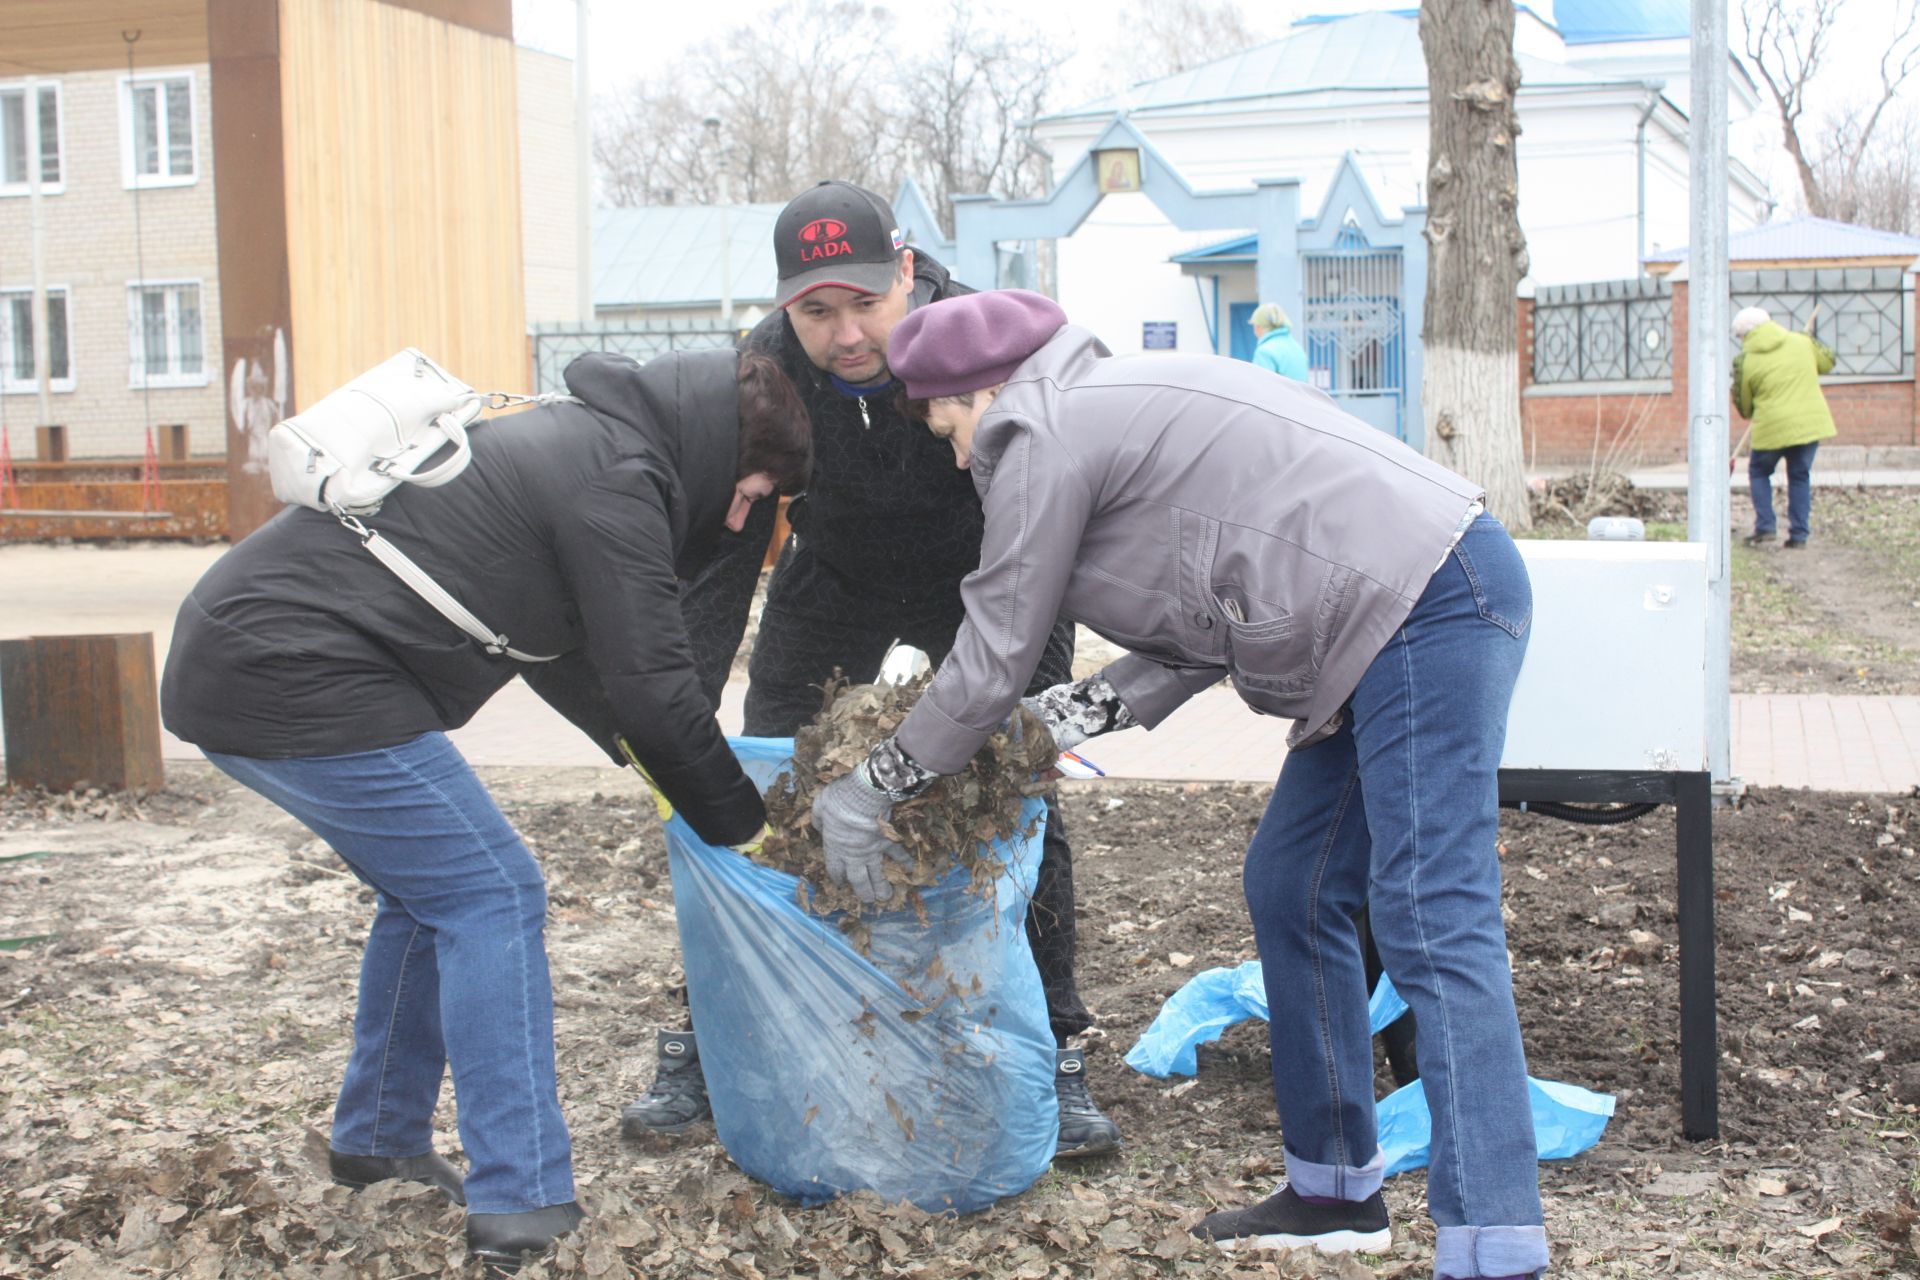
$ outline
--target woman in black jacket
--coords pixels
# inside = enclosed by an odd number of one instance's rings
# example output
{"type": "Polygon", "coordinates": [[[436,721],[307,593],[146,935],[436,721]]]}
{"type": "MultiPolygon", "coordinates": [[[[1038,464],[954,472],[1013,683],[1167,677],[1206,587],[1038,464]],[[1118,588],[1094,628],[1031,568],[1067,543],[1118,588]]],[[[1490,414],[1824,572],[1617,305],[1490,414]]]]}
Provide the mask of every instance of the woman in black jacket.
{"type": "Polygon", "coordinates": [[[381,564],[328,514],[291,507],[222,557],[188,595],[179,615],[161,689],[165,724],[224,770],[320,834],[378,897],[362,968],[354,1046],[333,1117],[332,1174],[350,1186],[397,1176],[433,1184],[468,1206],[467,1235],[474,1253],[505,1266],[577,1224],[568,1135],[556,1092],[550,987],[542,933],[546,899],[541,870],[445,733],[464,724],[516,674],[620,763],[629,750],[672,804],[709,843],[745,844],[764,827],[762,800],[729,751],[698,684],[676,585],[697,570],[724,525],[738,531],[755,500],[802,485],[811,459],[807,420],[788,379],[766,358],[724,349],[673,353],[642,367],[623,357],[588,354],[567,369],[568,388],[584,403],[538,408],[472,433],[472,464],[455,482],[431,490],[401,486],[368,521],[518,652],[553,657],[529,663],[485,652],[381,564]],[[452,1068],[469,1171],[464,1181],[431,1147],[432,1117],[446,1068],[452,1068]]]}

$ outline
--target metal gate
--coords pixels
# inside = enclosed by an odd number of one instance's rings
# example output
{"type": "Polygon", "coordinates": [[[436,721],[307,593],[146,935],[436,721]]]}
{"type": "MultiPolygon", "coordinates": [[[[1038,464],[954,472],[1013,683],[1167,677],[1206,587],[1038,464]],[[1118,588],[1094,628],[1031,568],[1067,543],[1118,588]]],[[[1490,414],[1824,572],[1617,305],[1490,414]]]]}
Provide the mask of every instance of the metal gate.
{"type": "Polygon", "coordinates": [[[603,351],[627,355],[642,363],[671,350],[731,345],[736,335],[720,328],[679,328],[642,322],[614,322],[584,326],[576,324],[537,324],[530,328],[535,392],[564,392],[563,371],[572,360],[588,352],[603,351]]]}
{"type": "Polygon", "coordinates": [[[1403,313],[1403,261],[1400,249],[1375,249],[1356,225],[1344,226],[1331,251],[1302,255],[1305,342],[1312,383],[1336,398],[1348,412],[1404,440],[1406,436],[1404,404],[1405,339],[1403,313]]]}

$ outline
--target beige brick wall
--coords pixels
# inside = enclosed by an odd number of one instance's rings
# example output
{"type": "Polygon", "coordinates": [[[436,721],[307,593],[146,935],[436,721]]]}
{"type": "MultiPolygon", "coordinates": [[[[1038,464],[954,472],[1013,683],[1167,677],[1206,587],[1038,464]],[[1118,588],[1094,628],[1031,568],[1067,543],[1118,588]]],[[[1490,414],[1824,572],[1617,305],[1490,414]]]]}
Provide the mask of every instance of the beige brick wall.
{"type": "MultiPolygon", "coordinates": [[[[226,449],[208,67],[179,68],[192,75],[197,179],[189,186],[143,188],[138,195],[145,280],[199,280],[206,385],[143,391],[130,387],[129,283],[142,276],[136,261],[134,193],[124,188],[119,97],[123,72],[87,72],[60,77],[65,192],[42,197],[42,246],[46,284],[67,287],[75,387],[51,396],[52,419],[66,426],[73,458],[139,457],[150,410],[153,424],[187,422],[194,455],[221,457],[226,449]]],[[[26,287],[32,283],[30,201],[21,197],[0,197],[0,288],[26,287]]],[[[4,395],[4,415],[15,459],[35,459],[38,397],[30,392],[4,395]]]]}
{"type": "Polygon", "coordinates": [[[579,311],[576,287],[578,242],[573,61],[524,47],[517,48],[522,224],[527,323],[577,320],[579,311]]]}

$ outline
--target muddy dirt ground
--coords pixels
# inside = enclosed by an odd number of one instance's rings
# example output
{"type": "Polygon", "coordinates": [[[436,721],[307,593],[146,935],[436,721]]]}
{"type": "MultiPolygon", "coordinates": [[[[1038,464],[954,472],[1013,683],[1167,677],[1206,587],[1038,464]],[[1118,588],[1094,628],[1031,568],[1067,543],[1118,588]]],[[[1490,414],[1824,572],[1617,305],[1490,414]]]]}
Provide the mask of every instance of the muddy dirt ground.
{"type": "MultiPolygon", "coordinates": [[[[9,793],[0,809],[0,936],[58,935],[0,957],[0,1275],[392,1277],[467,1274],[457,1212],[392,1185],[357,1194],[328,1186],[316,1163],[343,1057],[368,896],[302,828],[206,767],[180,766],[165,793],[140,801],[9,793]]],[[[486,779],[548,868],[562,1091],[590,1224],[572,1247],[527,1275],[844,1277],[1426,1276],[1432,1251],[1420,1173],[1389,1182],[1396,1245],[1388,1256],[1336,1261],[1289,1254],[1226,1260],[1183,1235],[1203,1211],[1267,1194],[1281,1172],[1263,1023],[1231,1029],[1188,1082],[1148,1080],[1118,1060],[1167,996],[1198,969],[1253,956],[1238,859],[1264,800],[1252,786],[1073,786],[1066,805],[1077,848],[1084,987],[1101,1023],[1090,1043],[1093,1090],[1127,1135],[1119,1155],[1056,1170],[990,1211],[951,1221],[861,1198],[800,1210],[733,1170],[710,1129],[639,1145],[618,1136],[618,1109],[651,1079],[654,1029],[676,1017],[677,941],[663,842],[645,799],[613,770],[489,770],[486,779]]],[[[1619,1111],[1596,1149],[1541,1169],[1558,1276],[1869,1276],[1914,1274],[1914,1194],[1920,1179],[1920,1005],[1907,956],[1920,928],[1914,799],[1767,792],[1718,821],[1722,1137],[1706,1144],[1679,1137],[1672,823],[1664,813],[1627,827],[1587,828],[1509,813],[1502,838],[1519,1002],[1534,1074],[1614,1093],[1619,1111]]],[[[441,1147],[457,1148],[443,1104],[441,1147]]]]}
{"type": "MultiPolygon", "coordinates": [[[[207,767],[173,766],[166,792],[144,799],[0,792],[0,940],[30,940],[0,951],[0,1277],[398,1277],[468,1275],[458,1212],[393,1183],[352,1194],[324,1180],[325,1130],[344,1055],[369,895],[295,822],[207,767]]],[[[1117,1156],[1053,1170],[1026,1193],[956,1221],[858,1198],[801,1210],[740,1175],[707,1128],[638,1145],[618,1136],[618,1109],[652,1079],[655,1028],[677,1022],[678,944],[663,842],[645,796],[613,770],[489,770],[483,776],[547,867],[562,1090],[590,1225],[531,1276],[900,1277],[1426,1277],[1432,1252],[1421,1173],[1388,1183],[1396,1244],[1386,1257],[1222,1256],[1188,1241],[1184,1227],[1211,1208],[1264,1196],[1281,1177],[1264,1024],[1244,1024],[1202,1051],[1196,1079],[1154,1082],[1119,1061],[1168,995],[1197,970],[1254,956],[1238,867],[1265,793],[1250,786],[1071,785],[1066,808],[1077,851],[1083,989],[1101,1021],[1088,1042],[1093,1091],[1127,1135],[1117,1156]]],[[[1517,994],[1533,1073],[1615,1094],[1619,1110],[1598,1147],[1541,1171],[1557,1277],[1920,1276],[1915,1230],[1920,1177],[1920,1004],[1909,956],[1920,937],[1920,798],[1761,791],[1716,822],[1722,1137],[1702,1144],[1680,1138],[1672,815],[1601,829],[1508,813],[1502,839],[1517,994]]],[[[1735,548],[1733,687],[1746,692],[1920,693],[1920,493],[1820,490],[1809,551],[1735,548]]],[[[458,1151],[445,1104],[440,1148],[458,1151]]]]}

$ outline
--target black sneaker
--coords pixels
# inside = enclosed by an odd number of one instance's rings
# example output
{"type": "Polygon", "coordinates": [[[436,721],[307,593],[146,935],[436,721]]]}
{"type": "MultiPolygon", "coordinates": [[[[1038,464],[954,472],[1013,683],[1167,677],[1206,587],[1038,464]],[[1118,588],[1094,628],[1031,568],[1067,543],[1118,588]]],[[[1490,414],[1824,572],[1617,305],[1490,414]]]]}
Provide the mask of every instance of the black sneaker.
{"type": "Polygon", "coordinates": [[[1776,534],[1772,532],[1762,533],[1757,532],[1746,536],[1742,540],[1745,545],[1752,547],[1766,546],[1774,543],[1776,539],[1776,534]]]}
{"type": "Polygon", "coordinates": [[[643,1096],[623,1109],[621,1127],[623,1134],[635,1138],[656,1134],[678,1134],[711,1117],[711,1108],[694,1035],[691,1031],[659,1033],[657,1076],[643,1096]]]}
{"type": "Polygon", "coordinates": [[[1793,550],[1804,550],[1807,546],[1807,540],[1803,538],[1789,538],[1784,545],[1786,549],[1793,550]]]}
{"type": "Polygon", "coordinates": [[[1391,1234],[1383,1199],[1378,1190],[1364,1201],[1323,1205],[1306,1203],[1289,1186],[1255,1206],[1212,1213],[1190,1229],[1192,1235],[1230,1252],[1251,1249],[1311,1249],[1327,1254],[1354,1252],[1381,1253],[1391,1246],[1391,1234]]]}
{"type": "Polygon", "coordinates": [[[1091,1098],[1086,1081],[1084,1057],[1080,1050],[1058,1050],[1055,1082],[1059,1113],[1059,1130],[1054,1158],[1076,1158],[1106,1154],[1116,1150],[1122,1138],[1117,1125],[1103,1114],[1091,1098]]]}

